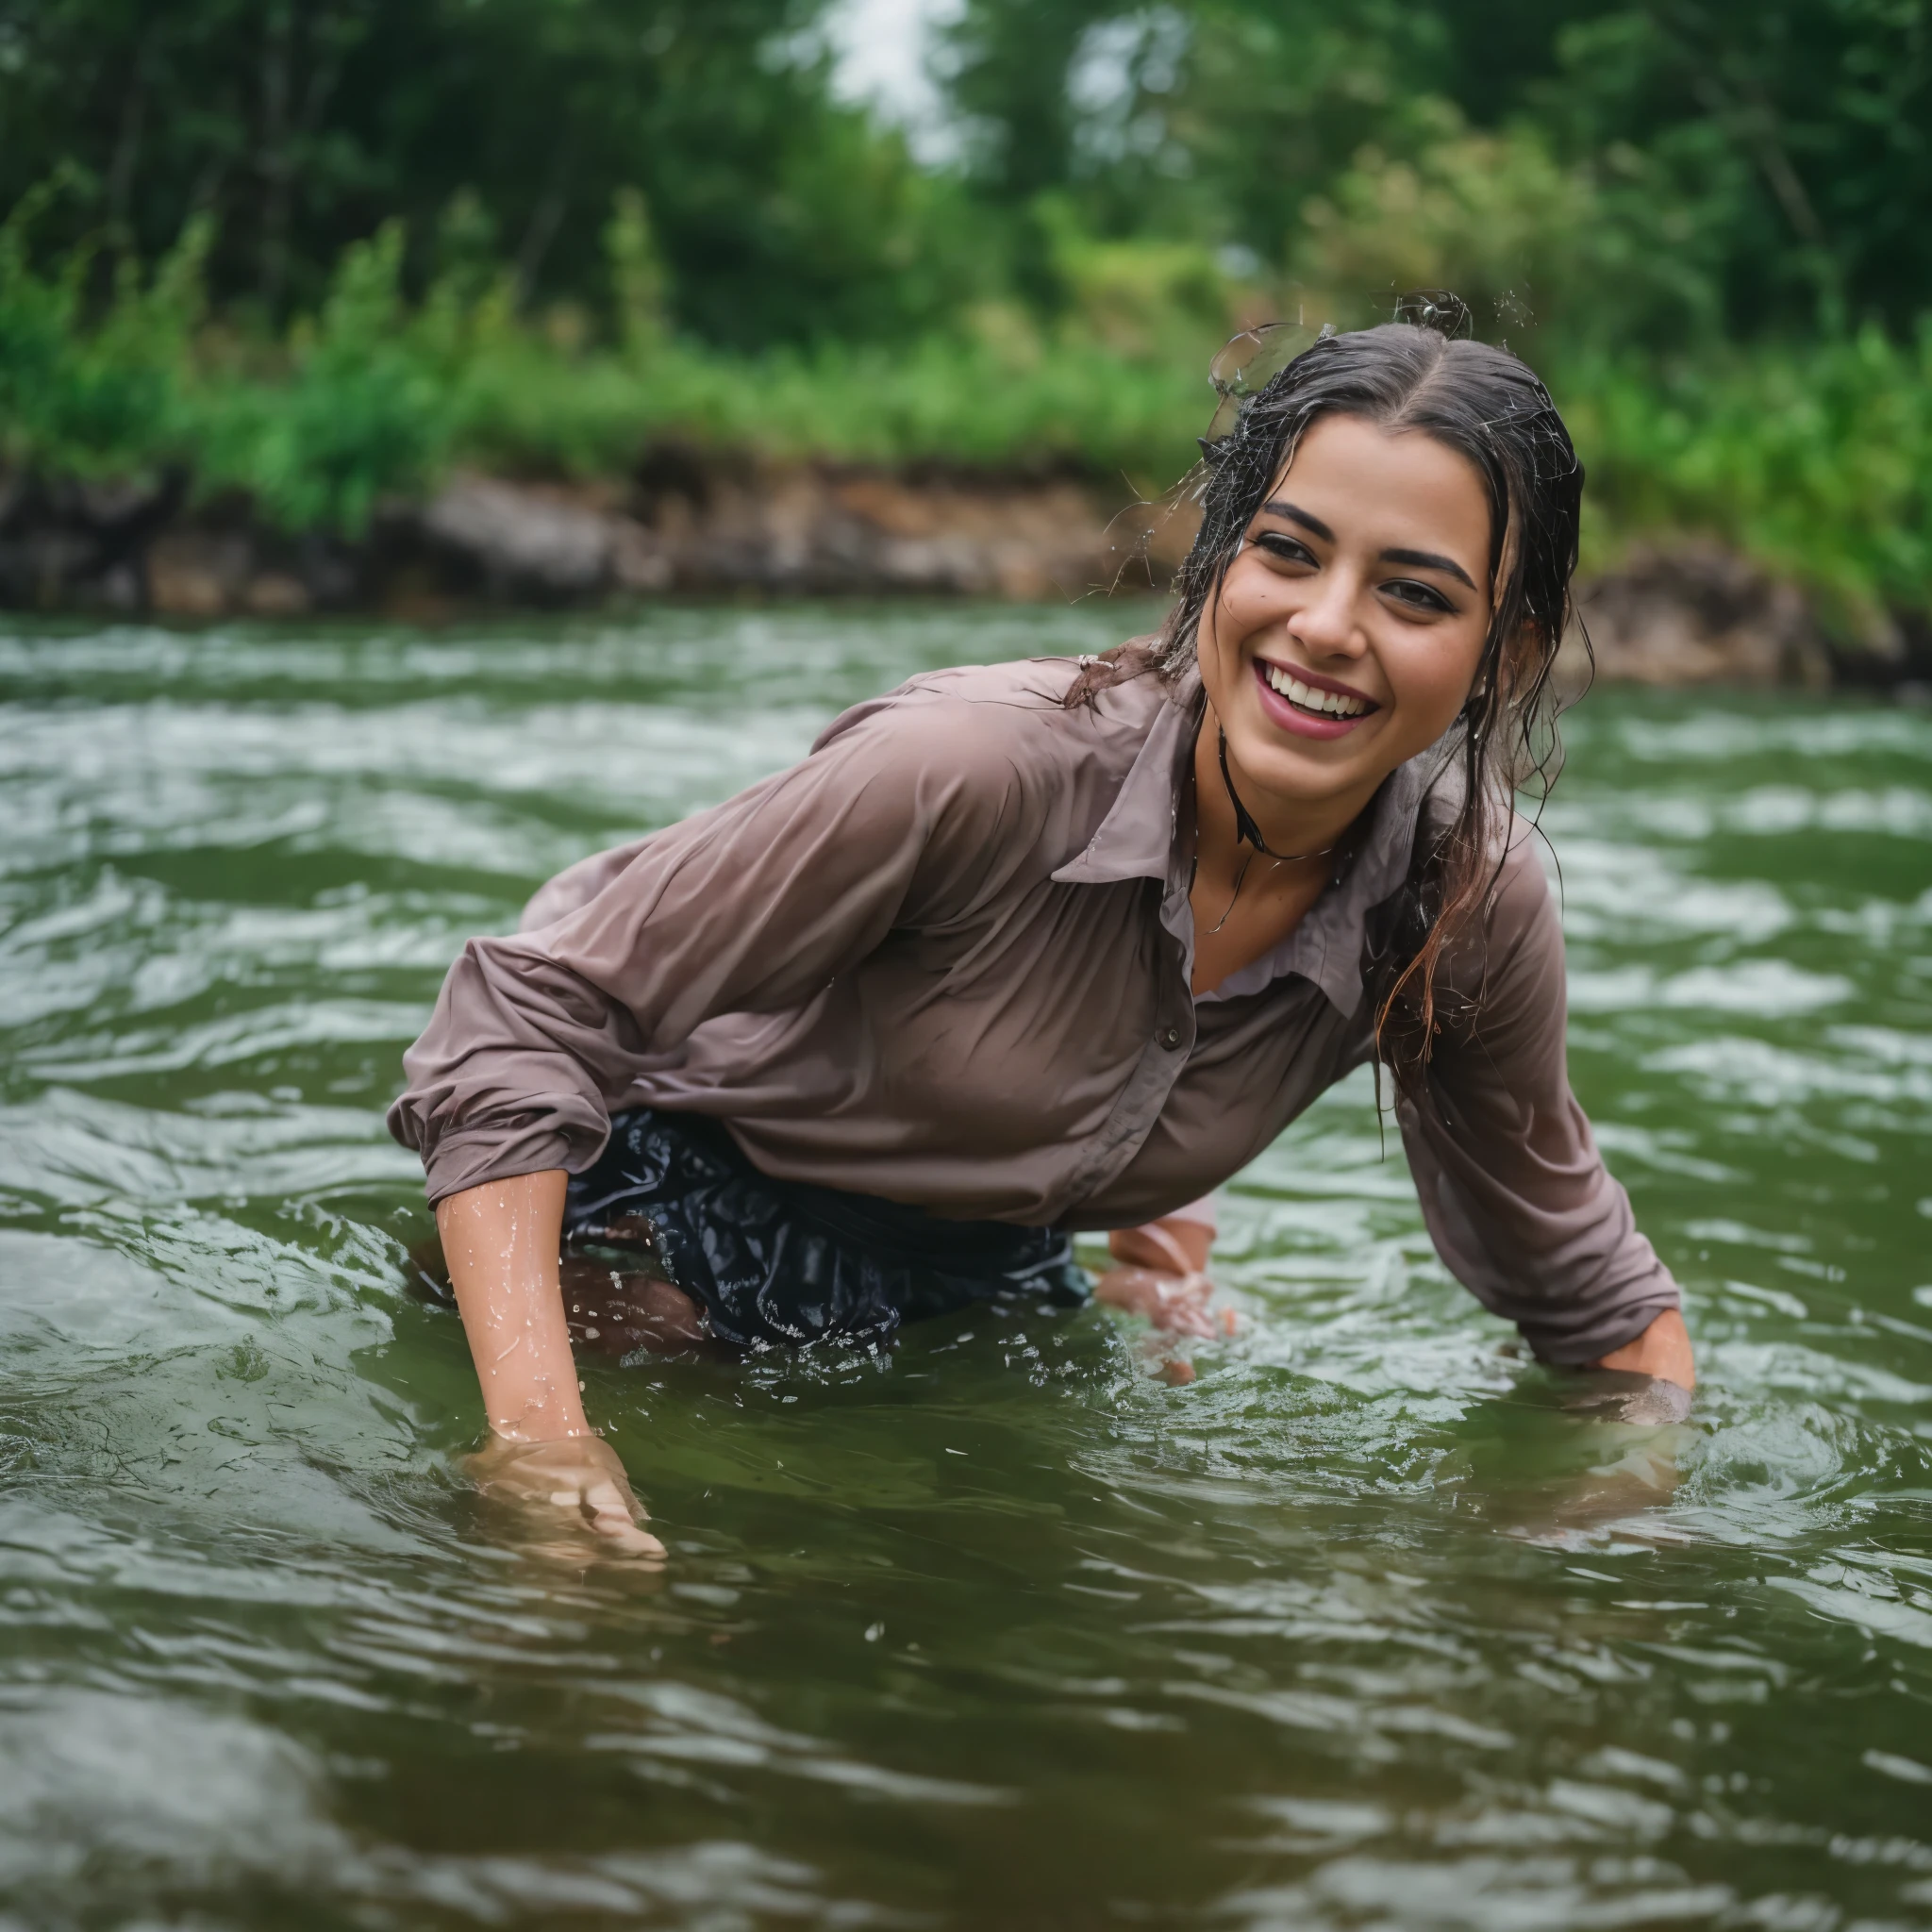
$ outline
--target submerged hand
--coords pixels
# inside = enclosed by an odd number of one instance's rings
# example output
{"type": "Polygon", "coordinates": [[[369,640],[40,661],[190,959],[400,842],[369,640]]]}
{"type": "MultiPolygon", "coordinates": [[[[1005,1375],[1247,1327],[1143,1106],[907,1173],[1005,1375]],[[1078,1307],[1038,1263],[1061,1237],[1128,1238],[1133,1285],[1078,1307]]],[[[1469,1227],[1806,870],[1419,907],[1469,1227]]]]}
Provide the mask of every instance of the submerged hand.
{"type": "Polygon", "coordinates": [[[1113,1268],[1097,1276],[1094,1297],[1101,1302],[1145,1317],[1162,1330],[1208,1338],[1233,1331],[1233,1309],[1215,1309],[1212,1305],[1212,1283],[1204,1273],[1174,1274],[1144,1267],[1130,1266],[1113,1268]]]}
{"type": "Polygon", "coordinates": [[[660,1540],[639,1526],[648,1515],[636,1498],[617,1454],[596,1435],[583,1434],[543,1442],[514,1442],[492,1433],[486,1446],[468,1458],[465,1466],[486,1497],[513,1506],[549,1529],[563,1528],[593,1537],[609,1554],[661,1560],[667,1553],[660,1540]]]}
{"type": "Polygon", "coordinates": [[[1206,1338],[1236,1332],[1237,1318],[1233,1309],[1212,1307],[1212,1284],[1204,1271],[1212,1242],[1212,1230],[1195,1219],[1170,1218],[1110,1233],[1108,1247],[1118,1265],[1098,1275],[1094,1293],[1099,1301],[1145,1317],[1159,1330],[1206,1338]]]}

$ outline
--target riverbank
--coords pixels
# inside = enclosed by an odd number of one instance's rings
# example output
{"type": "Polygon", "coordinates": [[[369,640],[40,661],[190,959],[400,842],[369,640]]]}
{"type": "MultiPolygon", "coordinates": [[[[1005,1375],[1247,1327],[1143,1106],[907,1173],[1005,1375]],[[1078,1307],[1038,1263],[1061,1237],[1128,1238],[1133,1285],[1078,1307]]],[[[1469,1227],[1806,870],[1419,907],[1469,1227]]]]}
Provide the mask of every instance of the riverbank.
{"type": "MultiPolygon", "coordinates": [[[[408,295],[398,227],[346,250],[319,310],[272,334],[210,312],[200,273],[212,230],[196,225],[150,275],[125,263],[104,305],[87,300],[86,260],[36,270],[14,222],[0,241],[0,605],[207,619],[350,611],[447,620],[468,611],[676,596],[942,594],[1058,600],[1166,582],[1186,529],[1148,530],[1140,499],[1158,497],[1195,458],[1213,398],[1201,375],[1220,329],[1200,319],[1129,344],[1099,328],[1121,302],[1052,325],[1008,305],[962,316],[958,331],[896,343],[735,351],[675,335],[641,284],[606,317],[521,312],[504,283],[450,275],[408,295]]],[[[1932,324],[1905,338],[1869,329],[1808,342],[1708,345],[1694,358],[1537,347],[1589,472],[1582,602],[1607,677],[1660,682],[1932,680],[1932,324]]],[[[628,289],[628,243],[613,250],[614,287],[628,289]]]]}
{"type": "MultiPolygon", "coordinates": [[[[599,608],[669,597],[951,596],[1051,603],[1151,591],[1166,582],[1186,543],[1190,525],[1064,467],[999,473],[929,464],[901,467],[713,457],[668,443],[653,449],[624,482],[533,483],[460,471],[424,497],[382,500],[358,537],[284,531],[239,491],[196,503],[179,471],[138,482],[57,482],[0,474],[0,607],[197,621],[372,613],[439,625],[493,609],[599,608]]],[[[1639,544],[1580,582],[1577,604],[1603,680],[1651,685],[1889,686],[1932,682],[1932,625],[1894,619],[1887,635],[1846,640],[1804,589],[1709,540],[1674,545],[1639,544]]],[[[1566,682],[1585,675],[1579,635],[1567,652],[1566,682]]]]}

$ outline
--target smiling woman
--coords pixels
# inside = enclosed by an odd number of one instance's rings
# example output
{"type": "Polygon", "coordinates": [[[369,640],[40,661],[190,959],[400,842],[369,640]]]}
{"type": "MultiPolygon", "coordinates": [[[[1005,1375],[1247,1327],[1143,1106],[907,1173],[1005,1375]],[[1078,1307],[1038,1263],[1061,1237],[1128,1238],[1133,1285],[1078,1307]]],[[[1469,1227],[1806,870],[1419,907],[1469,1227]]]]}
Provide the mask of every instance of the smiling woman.
{"type": "Polygon", "coordinates": [[[1075,1305],[1090,1292],[1068,1235],[1108,1229],[1115,1260],[1097,1293],[1172,1328],[1208,1328],[1208,1194],[1350,1069],[1379,1058],[1395,1074],[1398,1117],[1433,1240],[1457,1277],[1553,1364],[1635,1370],[1690,1389],[1693,1373],[1674,1284],[1640,1234],[1568,1088],[1561,932],[1510,790],[1533,765],[1575,555],[1581,474],[1559,417],[1535,375],[1506,352],[1401,325],[1323,340],[1248,400],[1210,456],[1202,527],[1161,635],[1076,665],[1052,658],[933,674],[845,713],[798,766],[644,841],[583,860],[540,891],[514,938],[473,940],[453,967],[390,1124],[422,1156],[492,1430],[483,1481],[642,1556],[658,1556],[618,1461],[584,1415],[571,1347],[763,1347],[888,1335],[902,1322],[1010,1292],[1075,1305]]]}

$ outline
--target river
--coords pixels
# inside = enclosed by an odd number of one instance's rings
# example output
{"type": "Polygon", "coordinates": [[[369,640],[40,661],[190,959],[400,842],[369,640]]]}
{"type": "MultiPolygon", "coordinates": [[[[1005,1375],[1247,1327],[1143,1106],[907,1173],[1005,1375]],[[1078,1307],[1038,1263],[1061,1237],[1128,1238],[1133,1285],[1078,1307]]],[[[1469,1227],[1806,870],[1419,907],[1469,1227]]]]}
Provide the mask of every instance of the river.
{"type": "Polygon", "coordinates": [[[1365,1076],[1330,1094],[1231,1188],[1218,1274],[1243,1323],[1175,1387],[1128,1322],[1099,1312],[988,1309],[909,1331],[891,1355],[585,1365],[586,1391],[672,1551],[663,1572],[563,1564],[522,1544],[461,1477],[482,1419],[457,1321],[408,1291],[404,1250],[428,1228],[415,1163],[382,1132],[399,1064],[463,935],[506,927],[535,883],[584,852],[669,822],[797,756],[834,710],[926,666],[1112,642],[1123,612],[936,607],[667,609],[624,623],[180,633],[8,621],[0,647],[0,1923],[9,1926],[1410,1927],[1932,1927],[1932,713],[1850,698],[1594,692],[1569,724],[1570,765],[1543,818],[1563,871],[1574,1082],[1645,1229],[1682,1280],[1705,1377],[1688,1424],[1633,1426],[1528,1360],[1437,1264],[1365,1076]]]}

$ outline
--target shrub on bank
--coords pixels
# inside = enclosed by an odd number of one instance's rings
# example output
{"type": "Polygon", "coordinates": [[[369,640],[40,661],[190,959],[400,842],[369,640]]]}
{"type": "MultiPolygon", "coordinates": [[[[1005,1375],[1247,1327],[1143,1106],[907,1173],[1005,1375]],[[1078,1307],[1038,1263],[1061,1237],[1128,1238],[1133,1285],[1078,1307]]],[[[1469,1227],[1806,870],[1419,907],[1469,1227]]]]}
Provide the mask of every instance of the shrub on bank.
{"type": "Polygon", "coordinates": [[[1899,345],[1873,327],[1848,339],[1797,347],[1775,347],[1661,372],[1595,361],[1571,372],[1562,396],[1579,445],[1591,465],[1595,547],[1607,554],[1658,534],[1707,534],[1805,586],[1832,627],[1849,641],[1878,641],[1891,614],[1932,612],[1932,318],[1910,343],[1899,345]]]}

